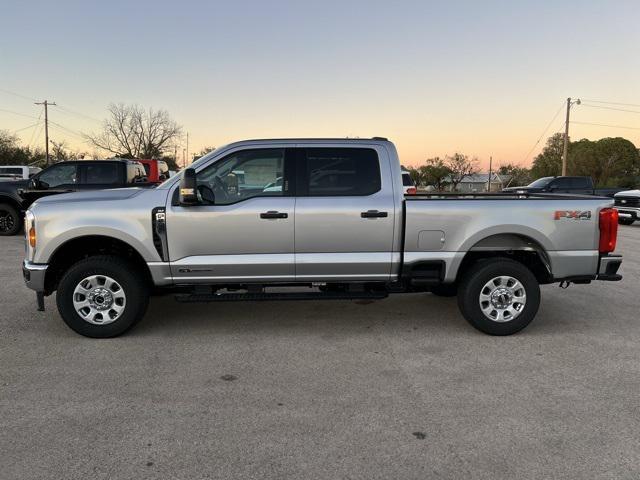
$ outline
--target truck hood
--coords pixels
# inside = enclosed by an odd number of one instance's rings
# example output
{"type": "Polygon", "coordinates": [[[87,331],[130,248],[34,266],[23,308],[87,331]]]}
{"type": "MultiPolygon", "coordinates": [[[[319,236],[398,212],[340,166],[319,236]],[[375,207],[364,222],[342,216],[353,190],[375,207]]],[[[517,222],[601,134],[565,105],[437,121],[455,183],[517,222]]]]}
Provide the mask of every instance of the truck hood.
{"type": "Polygon", "coordinates": [[[614,195],[614,197],[619,197],[617,196],[624,197],[628,196],[633,197],[640,197],[640,190],[636,189],[637,190],[631,190],[619,192],[614,195]]]}
{"type": "Polygon", "coordinates": [[[37,200],[34,204],[51,204],[63,202],[80,202],[84,204],[88,202],[97,201],[101,202],[108,201],[112,201],[125,200],[136,196],[147,190],[139,187],[126,188],[103,190],[83,191],[54,195],[43,197],[37,200]]]}

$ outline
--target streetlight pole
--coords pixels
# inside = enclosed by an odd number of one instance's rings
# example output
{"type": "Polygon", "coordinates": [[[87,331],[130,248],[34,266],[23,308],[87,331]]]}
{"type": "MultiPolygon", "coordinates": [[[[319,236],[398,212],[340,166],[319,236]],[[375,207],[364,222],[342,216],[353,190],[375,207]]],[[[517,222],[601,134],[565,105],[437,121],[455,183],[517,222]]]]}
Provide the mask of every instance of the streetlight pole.
{"type": "Polygon", "coordinates": [[[562,159],[562,176],[567,176],[567,158],[569,138],[570,110],[572,105],[575,104],[580,105],[581,102],[579,98],[572,103],[571,97],[567,98],[566,115],[564,141],[562,159]]]}

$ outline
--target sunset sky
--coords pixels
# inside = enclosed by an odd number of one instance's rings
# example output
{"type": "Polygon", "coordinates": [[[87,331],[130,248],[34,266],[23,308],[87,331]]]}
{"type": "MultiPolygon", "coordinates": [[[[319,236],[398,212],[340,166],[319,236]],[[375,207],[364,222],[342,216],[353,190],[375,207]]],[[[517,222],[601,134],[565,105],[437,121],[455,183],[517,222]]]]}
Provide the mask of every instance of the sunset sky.
{"type": "Polygon", "coordinates": [[[572,121],[621,126],[571,125],[573,139],[624,136],[640,147],[640,1],[382,1],[256,1],[212,2],[119,1],[4,2],[0,19],[0,129],[16,132],[26,144],[43,146],[45,140],[35,124],[41,111],[30,99],[57,101],[61,108],[50,107],[51,138],[87,152],[79,133],[97,130],[110,102],[136,103],[142,106],[166,109],[190,134],[190,152],[240,139],[262,137],[386,136],[397,144],[404,164],[415,165],[429,157],[459,151],[479,158],[485,165],[492,154],[495,163],[529,163],[549,135],[563,128],[564,110],[559,113],[530,157],[526,156],[568,96],[591,100],[573,110],[572,121]]]}

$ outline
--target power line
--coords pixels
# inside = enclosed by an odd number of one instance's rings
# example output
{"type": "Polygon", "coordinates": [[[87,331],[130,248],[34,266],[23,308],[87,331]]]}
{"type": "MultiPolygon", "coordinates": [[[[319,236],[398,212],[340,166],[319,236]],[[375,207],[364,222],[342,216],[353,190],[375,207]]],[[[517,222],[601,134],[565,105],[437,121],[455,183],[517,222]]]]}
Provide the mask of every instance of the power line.
{"type": "Polygon", "coordinates": [[[635,127],[618,125],[614,125],[595,123],[585,122],[575,121],[571,121],[571,123],[577,124],[588,125],[606,127],[614,128],[629,129],[636,130],[640,130],[640,127],[635,127]]]}
{"type": "Polygon", "coordinates": [[[13,114],[16,115],[34,119],[38,119],[38,117],[17,112],[10,110],[4,109],[0,109],[0,111],[13,114]]]}
{"type": "Polygon", "coordinates": [[[102,124],[102,121],[95,118],[79,112],[77,112],[68,108],[58,105],[57,104],[58,109],[59,109],[68,114],[70,114],[85,118],[101,124],[102,124]]]}
{"type": "MultiPolygon", "coordinates": [[[[32,143],[37,130],[36,128],[32,133],[31,137],[27,145],[29,147],[30,147],[32,143]]],[[[43,112],[41,111],[38,117],[38,122],[39,124],[42,116],[42,114],[43,112]]]]}
{"type": "Polygon", "coordinates": [[[582,99],[585,101],[595,103],[599,103],[613,105],[629,106],[634,107],[640,107],[640,104],[627,103],[619,102],[614,102],[597,100],[589,99],[582,99]]]}
{"type": "Polygon", "coordinates": [[[39,121],[34,124],[30,125],[26,127],[15,130],[14,133],[15,134],[22,131],[32,128],[40,124],[40,121],[39,121]]]}
{"type": "Polygon", "coordinates": [[[531,154],[538,145],[541,140],[547,132],[548,130],[564,107],[564,101],[551,120],[547,125],[542,133],[530,150],[527,154],[524,159],[524,163],[528,159],[531,154]]]}
{"type": "Polygon", "coordinates": [[[640,111],[636,110],[623,109],[614,107],[610,107],[597,105],[593,105],[582,103],[582,106],[584,106],[592,108],[604,109],[617,111],[640,114],[640,111]]]}
{"type": "Polygon", "coordinates": [[[30,97],[14,92],[4,89],[0,89],[0,91],[4,92],[5,93],[31,101],[37,101],[37,99],[30,97]]]}
{"type": "Polygon", "coordinates": [[[59,129],[75,136],[83,140],[87,140],[86,139],[82,134],[68,128],[58,123],[51,121],[48,122],[52,125],[53,125],[59,129]]]}

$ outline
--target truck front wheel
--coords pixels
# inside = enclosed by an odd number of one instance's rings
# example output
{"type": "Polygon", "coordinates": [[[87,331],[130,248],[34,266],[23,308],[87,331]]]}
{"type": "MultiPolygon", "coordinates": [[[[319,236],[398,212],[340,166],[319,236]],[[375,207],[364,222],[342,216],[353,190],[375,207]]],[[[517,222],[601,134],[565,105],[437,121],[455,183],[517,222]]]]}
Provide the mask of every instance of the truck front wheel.
{"type": "Polygon", "coordinates": [[[125,332],[143,317],[148,304],[149,290],[145,281],[141,279],[134,266],[115,256],[101,255],[86,258],[77,262],[65,272],[59,284],[56,299],[59,312],[66,324],[76,332],[84,336],[95,338],[105,338],[117,336],[125,332]]]}
{"type": "Polygon", "coordinates": [[[538,310],[540,302],[540,291],[538,281],[529,269],[514,260],[502,259],[482,260],[470,268],[460,286],[458,294],[458,305],[464,317],[476,328],[485,333],[493,335],[511,335],[525,328],[534,318],[538,310]]]}

